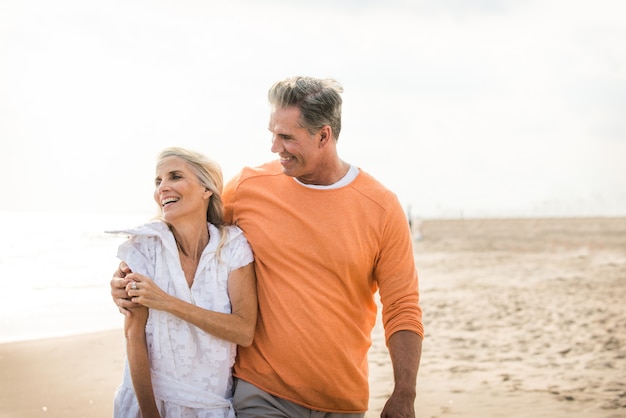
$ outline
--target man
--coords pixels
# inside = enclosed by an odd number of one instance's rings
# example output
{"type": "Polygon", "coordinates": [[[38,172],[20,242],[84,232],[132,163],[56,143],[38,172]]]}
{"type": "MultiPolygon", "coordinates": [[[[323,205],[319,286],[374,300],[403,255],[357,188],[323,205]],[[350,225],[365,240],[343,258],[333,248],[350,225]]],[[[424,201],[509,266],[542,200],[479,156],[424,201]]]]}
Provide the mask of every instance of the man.
{"type": "MultiPolygon", "coordinates": [[[[375,291],[379,291],[383,309],[383,324],[393,366],[395,387],[382,412],[381,417],[415,417],[414,406],[423,332],[417,278],[408,223],[397,197],[368,174],[340,159],[336,148],[341,126],[342,88],[337,82],[306,77],[295,77],[275,83],[268,93],[272,108],[269,125],[272,136],[272,150],[280,159],[256,168],[246,168],[226,186],[224,192],[225,220],[242,228],[254,251],[259,303],[258,321],[252,346],[239,348],[234,374],[238,380],[233,401],[238,417],[363,417],[369,400],[367,355],[376,316],[375,291]]],[[[124,281],[115,276],[111,283],[113,297],[122,309],[129,306],[124,294],[115,289],[124,281]]]]}

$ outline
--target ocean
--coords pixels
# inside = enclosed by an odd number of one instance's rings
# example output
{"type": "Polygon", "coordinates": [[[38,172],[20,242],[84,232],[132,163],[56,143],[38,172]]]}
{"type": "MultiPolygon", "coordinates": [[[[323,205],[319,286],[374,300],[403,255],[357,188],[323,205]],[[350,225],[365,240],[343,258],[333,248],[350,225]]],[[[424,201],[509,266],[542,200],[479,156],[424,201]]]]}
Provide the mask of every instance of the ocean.
{"type": "Polygon", "coordinates": [[[0,212],[0,226],[2,233],[0,240],[0,342],[16,341],[79,334],[123,327],[123,317],[112,302],[109,291],[109,281],[119,262],[116,256],[117,247],[125,238],[106,234],[105,230],[136,225],[151,218],[151,213],[109,213],[103,214],[83,213],[9,212],[0,212]]]}

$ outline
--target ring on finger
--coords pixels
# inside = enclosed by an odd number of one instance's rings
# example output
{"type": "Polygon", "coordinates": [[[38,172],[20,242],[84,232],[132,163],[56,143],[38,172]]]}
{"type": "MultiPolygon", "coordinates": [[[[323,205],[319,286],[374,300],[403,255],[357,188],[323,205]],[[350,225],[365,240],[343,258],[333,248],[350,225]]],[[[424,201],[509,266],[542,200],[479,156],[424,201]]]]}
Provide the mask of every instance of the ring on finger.
{"type": "Polygon", "coordinates": [[[131,287],[132,290],[137,290],[137,282],[132,282],[131,287]]]}

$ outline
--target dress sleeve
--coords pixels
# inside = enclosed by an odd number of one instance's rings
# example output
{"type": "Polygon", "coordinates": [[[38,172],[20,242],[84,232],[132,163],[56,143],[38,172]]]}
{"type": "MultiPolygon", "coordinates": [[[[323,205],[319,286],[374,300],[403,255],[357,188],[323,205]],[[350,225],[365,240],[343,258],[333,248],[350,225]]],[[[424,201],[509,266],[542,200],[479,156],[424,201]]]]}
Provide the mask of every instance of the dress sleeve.
{"type": "Polygon", "coordinates": [[[117,255],[119,259],[125,262],[133,272],[139,273],[149,277],[154,278],[154,270],[156,263],[156,237],[152,236],[133,236],[119,246],[117,255]]]}
{"type": "Polygon", "coordinates": [[[247,240],[239,228],[234,227],[232,233],[236,233],[236,236],[230,244],[229,262],[230,270],[232,271],[247,265],[254,260],[253,252],[247,240]]]}

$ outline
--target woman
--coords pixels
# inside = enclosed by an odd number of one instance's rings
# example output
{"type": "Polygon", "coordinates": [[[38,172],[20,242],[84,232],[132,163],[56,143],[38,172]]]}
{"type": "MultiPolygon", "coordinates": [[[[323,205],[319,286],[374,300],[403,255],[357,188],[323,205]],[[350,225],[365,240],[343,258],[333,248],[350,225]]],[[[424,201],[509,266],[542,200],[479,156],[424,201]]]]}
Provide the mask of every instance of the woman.
{"type": "Polygon", "coordinates": [[[120,246],[118,256],[133,271],[125,277],[129,282],[126,289],[132,300],[144,306],[132,310],[132,314],[125,319],[125,334],[127,342],[127,359],[123,381],[115,395],[114,417],[235,417],[231,404],[232,390],[231,370],[235,359],[236,345],[249,346],[253,337],[257,314],[256,286],[252,250],[238,227],[223,225],[221,194],[223,182],[220,167],[200,154],[179,148],[168,148],[161,153],[157,161],[154,198],[161,211],[160,219],[132,229],[112,232],[128,234],[131,238],[120,246]]]}

